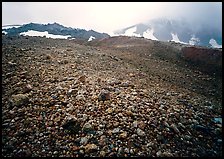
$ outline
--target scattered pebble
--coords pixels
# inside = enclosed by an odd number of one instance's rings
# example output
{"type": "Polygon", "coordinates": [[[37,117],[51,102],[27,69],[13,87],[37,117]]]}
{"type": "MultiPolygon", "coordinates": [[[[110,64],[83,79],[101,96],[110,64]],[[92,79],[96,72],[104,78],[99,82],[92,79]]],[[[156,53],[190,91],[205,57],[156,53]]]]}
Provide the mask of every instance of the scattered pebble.
{"type": "MultiPolygon", "coordinates": [[[[113,157],[199,157],[203,156],[222,157],[222,125],[220,97],[213,95],[215,99],[211,100],[206,96],[219,90],[214,86],[205,82],[207,78],[209,82],[216,78],[201,73],[180,67],[178,62],[172,63],[157,58],[154,50],[157,44],[151,40],[149,47],[153,44],[154,49],[147,49],[153,56],[147,56],[147,64],[143,53],[142,68],[136,69],[139,56],[135,56],[135,60],[131,59],[133,51],[140,51],[134,47],[124,47],[122,40],[118,41],[119,45],[116,49],[104,48],[98,49],[98,47],[79,44],[71,41],[56,40],[37,37],[28,37],[29,41],[23,37],[15,37],[9,42],[3,36],[2,51],[2,151],[2,157],[113,157]],[[205,96],[199,93],[203,89],[194,84],[199,82],[201,87],[206,86],[209,91],[205,91],[205,96]],[[124,62],[127,60],[126,53],[130,53],[128,62],[124,62]],[[120,55],[119,49],[125,49],[120,55]],[[191,91],[191,87],[195,87],[195,91],[191,91]],[[180,85],[174,85],[178,80],[180,85]],[[32,45],[31,50],[27,49],[32,45]]],[[[141,43],[141,51],[145,49],[141,43]]]]}

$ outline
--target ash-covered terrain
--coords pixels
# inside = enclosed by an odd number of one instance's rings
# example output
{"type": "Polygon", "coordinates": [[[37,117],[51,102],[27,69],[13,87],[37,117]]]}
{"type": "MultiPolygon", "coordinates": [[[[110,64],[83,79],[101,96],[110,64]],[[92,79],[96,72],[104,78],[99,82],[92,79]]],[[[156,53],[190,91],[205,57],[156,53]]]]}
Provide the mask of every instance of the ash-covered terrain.
{"type": "Polygon", "coordinates": [[[208,157],[222,157],[222,49],[215,49],[189,46],[172,42],[161,42],[140,38],[120,36],[91,41],[50,39],[41,37],[30,37],[2,35],[2,157],[116,157],[208,157]]]}

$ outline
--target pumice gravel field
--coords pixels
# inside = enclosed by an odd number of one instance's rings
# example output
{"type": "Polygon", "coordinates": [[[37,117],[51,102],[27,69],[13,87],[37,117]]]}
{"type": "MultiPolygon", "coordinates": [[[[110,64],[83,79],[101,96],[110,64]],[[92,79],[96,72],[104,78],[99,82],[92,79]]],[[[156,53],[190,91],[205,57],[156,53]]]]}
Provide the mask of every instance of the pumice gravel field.
{"type": "Polygon", "coordinates": [[[41,37],[12,36],[2,35],[2,157],[208,157],[222,157],[222,151],[222,62],[222,50],[188,46],[172,42],[162,42],[133,37],[118,36],[99,40],[86,41],[59,39],[52,39],[41,37]]]}

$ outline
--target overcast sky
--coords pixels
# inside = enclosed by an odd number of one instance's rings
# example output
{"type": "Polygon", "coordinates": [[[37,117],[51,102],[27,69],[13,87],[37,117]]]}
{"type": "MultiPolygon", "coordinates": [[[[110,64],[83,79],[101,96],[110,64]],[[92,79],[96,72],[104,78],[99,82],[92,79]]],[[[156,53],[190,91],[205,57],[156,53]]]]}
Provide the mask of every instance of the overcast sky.
{"type": "Polygon", "coordinates": [[[151,19],[160,17],[179,18],[184,18],[196,23],[200,23],[205,22],[210,25],[214,25],[222,29],[222,2],[150,2],[82,2],[2,2],[2,25],[15,24],[24,24],[32,22],[45,24],[50,23],[56,22],[63,25],[68,27],[79,28],[88,30],[92,29],[99,32],[105,32],[110,34],[115,30],[124,28],[138,23],[147,21],[151,19]]]}

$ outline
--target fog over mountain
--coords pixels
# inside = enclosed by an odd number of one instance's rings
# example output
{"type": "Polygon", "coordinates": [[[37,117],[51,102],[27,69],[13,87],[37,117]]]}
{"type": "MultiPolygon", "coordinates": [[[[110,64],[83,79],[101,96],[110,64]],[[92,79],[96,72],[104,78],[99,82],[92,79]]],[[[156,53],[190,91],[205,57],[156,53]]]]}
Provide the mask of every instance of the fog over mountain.
{"type": "MultiPolygon", "coordinates": [[[[87,31],[93,30],[97,32],[109,34],[111,36],[122,34],[132,36],[142,36],[149,39],[165,41],[173,41],[191,44],[206,46],[221,47],[222,43],[222,2],[140,2],[96,2],[92,3],[88,2],[83,3],[81,2],[66,3],[48,2],[4,2],[2,6],[2,25],[18,24],[21,25],[31,23],[46,24],[55,22],[67,27],[76,28],[81,28],[87,31]]],[[[86,39],[93,35],[89,35],[84,38],[86,39]]]]}
{"type": "Polygon", "coordinates": [[[222,47],[222,29],[215,26],[209,25],[206,25],[205,21],[204,23],[195,23],[195,25],[190,21],[189,20],[184,18],[180,19],[158,18],[147,21],[146,22],[137,24],[115,31],[115,35],[123,35],[134,36],[143,37],[154,40],[167,41],[173,41],[186,44],[194,45],[207,46],[218,47],[218,48],[222,47]]]}
{"type": "Polygon", "coordinates": [[[129,157],[178,157],[223,157],[223,134],[222,127],[223,111],[222,54],[222,3],[206,2],[154,2],[140,3],[136,2],[108,3],[97,2],[91,3],[69,2],[2,2],[2,93],[2,157],[129,157]]]}
{"type": "Polygon", "coordinates": [[[64,26],[76,28],[82,28],[88,30],[92,29],[98,32],[104,32],[112,35],[113,31],[140,23],[144,23],[150,20],[163,17],[176,20],[183,19],[189,21],[194,29],[200,28],[200,25],[213,26],[221,30],[222,26],[222,2],[70,2],[72,3],[64,2],[16,2],[2,2],[2,25],[16,24],[39,23],[44,24],[56,22],[64,26]]]}

